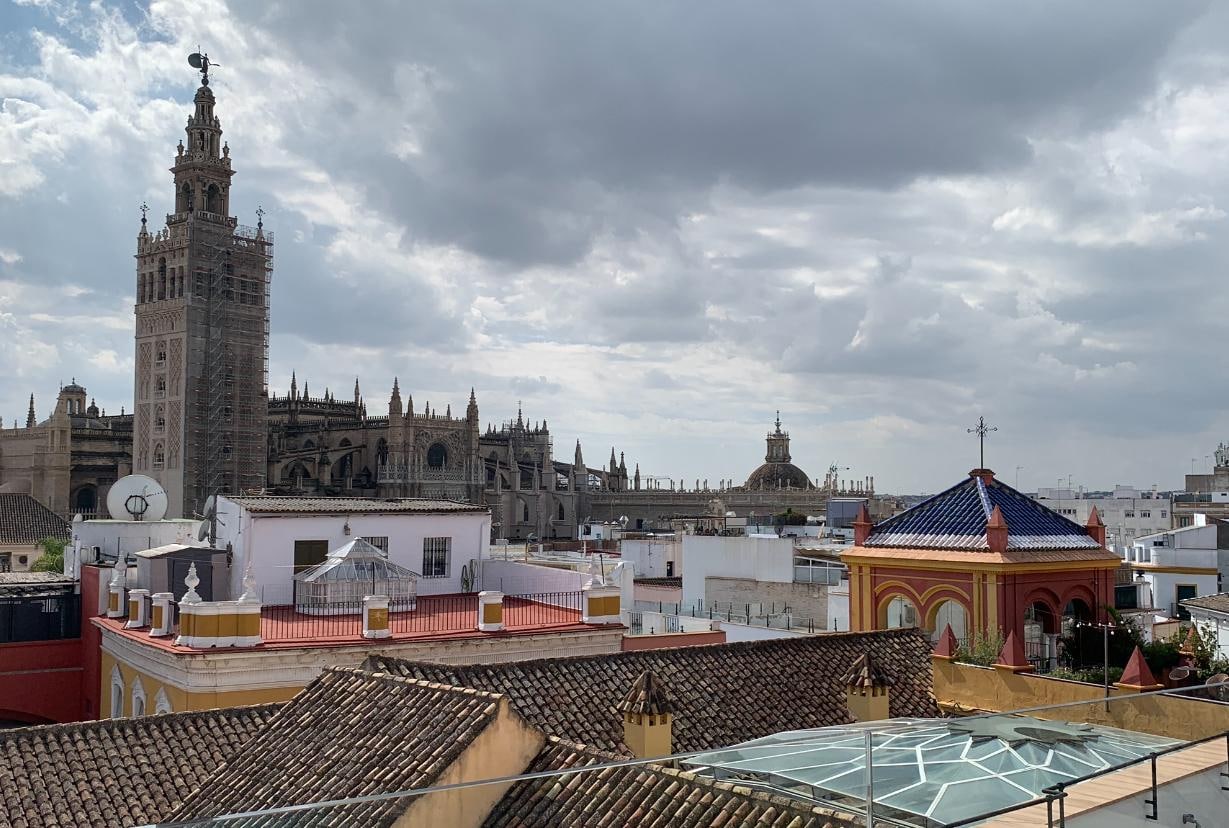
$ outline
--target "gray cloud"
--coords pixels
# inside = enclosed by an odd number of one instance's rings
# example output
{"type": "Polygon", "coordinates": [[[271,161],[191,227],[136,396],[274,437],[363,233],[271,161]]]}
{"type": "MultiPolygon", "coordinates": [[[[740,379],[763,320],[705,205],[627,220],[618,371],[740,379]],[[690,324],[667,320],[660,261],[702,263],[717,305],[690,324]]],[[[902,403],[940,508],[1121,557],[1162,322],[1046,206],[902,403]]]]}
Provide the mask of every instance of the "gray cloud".
{"type": "Polygon", "coordinates": [[[394,373],[415,397],[461,404],[475,384],[484,421],[506,419],[519,397],[553,425],[559,443],[619,444],[649,472],[740,478],[760,460],[763,433],[775,407],[786,412],[800,465],[816,476],[834,457],[894,489],[939,488],[969,462],[965,423],[983,412],[1002,426],[995,444],[1005,468],[1025,461],[1044,486],[1050,466],[1108,486],[1112,474],[1171,483],[1229,425],[1216,396],[1226,374],[1216,349],[1229,308],[1219,289],[1226,259],[1226,12],[1200,3],[1141,6],[1044,3],[1010,10],[971,2],[838,6],[807,4],[379,4],[356,16],[327,3],[237,5],[213,15],[167,0],[141,19],[83,6],[66,15],[0,10],[11,67],[0,71],[0,157],[14,159],[0,184],[0,286],[0,322],[21,372],[0,376],[0,414],[20,414],[30,389],[47,395],[61,375],[93,373],[87,384],[115,410],[129,398],[131,257],[141,199],[164,211],[170,196],[166,168],[193,90],[180,51],[207,36],[219,61],[219,111],[238,166],[235,209],[247,222],[259,202],[278,235],[273,354],[275,384],[293,369],[344,396],[359,372],[372,410],[383,405],[394,373]]]}

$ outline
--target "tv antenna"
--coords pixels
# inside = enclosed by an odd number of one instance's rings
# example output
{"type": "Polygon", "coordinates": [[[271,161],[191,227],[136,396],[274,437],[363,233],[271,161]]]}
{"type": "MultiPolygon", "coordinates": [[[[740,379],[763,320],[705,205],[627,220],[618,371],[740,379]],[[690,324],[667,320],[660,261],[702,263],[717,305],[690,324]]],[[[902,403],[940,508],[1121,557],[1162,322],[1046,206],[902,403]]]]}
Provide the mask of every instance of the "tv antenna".
{"type": "Polygon", "coordinates": [[[198,51],[193,53],[188,56],[189,65],[201,72],[202,76],[202,86],[208,86],[209,82],[208,72],[211,65],[220,65],[211,62],[207,54],[200,51],[198,45],[198,51]]]}

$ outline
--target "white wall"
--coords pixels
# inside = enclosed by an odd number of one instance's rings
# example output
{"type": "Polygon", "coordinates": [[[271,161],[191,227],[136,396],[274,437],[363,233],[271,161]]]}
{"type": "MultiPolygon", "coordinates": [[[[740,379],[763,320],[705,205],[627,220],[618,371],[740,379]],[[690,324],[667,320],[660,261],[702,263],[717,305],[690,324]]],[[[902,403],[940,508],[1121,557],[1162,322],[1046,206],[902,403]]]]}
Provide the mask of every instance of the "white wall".
{"type": "Polygon", "coordinates": [[[187,519],[152,521],[124,521],[108,520],[73,521],[70,548],[76,552],[72,555],[66,554],[66,574],[78,578],[81,559],[92,560],[92,548],[98,546],[107,556],[115,556],[118,551],[130,556],[139,551],[173,543],[195,544],[199,521],[187,519]]]}
{"type": "MultiPolygon", "coordinates": [[[[585,570],[575,570],[522,562],[495,559],[483,561],[481,565],[481,582],[483,590],[498,590],[508,595],[550,592],[578,592],[588,583],[592,576],[585,570]]],[[[620,588],[622,607],[634,607],[635,571],[632,567],[621,562],[613,567],[606,575],[607,583],[620,588]]]]}
{"type": "Polygon", "coordinates": [[[732,537],[686,535],[682,538],[683,605],[693,605],[705,597],[705,582],[708,577],[740,578],[780,583],[793,583],[794,542],[788,538],[732,537]]]}
{"type": "Polygon", "coordinates": [[[490,514],[467,512],[430,514],[416,513],[356,513],[348,515],[280,514],[250,514],[224,497],[219,497],[217,546],[224,549],[228,542],[234,545],[234,561],[231,571],[231,595],[242,593],[242,581],[249,560],[261,599],[270,604],[290,603],[293,593],[294,544],[296,540],[326,540],[331,551],[358,537],[388,537],[389,560],[418,573],[422,572],[424,537],[452,537],[450,574],[445,578],[420,578],[416,589],[419,595],[461,593],[461,568],[471,561],[486,558],[489,546],[490,514]],[[344,533],[348,521],[350,533],[344,533]]]}
{"type": "Polygon", "coordinates": [[[648,577],[657,578],[669,576],[667,562],[673,562],[672,576],[681,576],[681,541],[676,537],[646,539],[621,539],[619,549],[621,558],[633,563],[637,577],[648,577]]]}

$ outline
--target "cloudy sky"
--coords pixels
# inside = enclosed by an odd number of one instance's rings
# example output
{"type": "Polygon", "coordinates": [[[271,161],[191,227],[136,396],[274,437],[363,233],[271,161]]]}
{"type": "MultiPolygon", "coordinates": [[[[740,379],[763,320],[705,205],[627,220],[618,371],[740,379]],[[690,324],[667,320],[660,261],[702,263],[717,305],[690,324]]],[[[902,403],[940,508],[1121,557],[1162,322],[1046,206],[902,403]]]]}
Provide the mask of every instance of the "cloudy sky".
{"type": "Polygon", "coordinates": [[[348,397],[357,373],[372,412],[384,409],[394,374],[418,404],[462,406],[474,385],[484,421],[546,416],[564,457],[578,436],[592,465],[617,446],[648,475],[741,479],[763,459],[763,435],[780,407],[796,462],[816,478],[833,462],[894,492],[933,491],[959,479],[978,459],[967,429],[982,413],[1000,429],[988,443],[986,463],[1027,489],[1057,482],[1175,486],[1229,434],[1225,403],[1229,171],[1229,8],[1202,3],[734,2],[232,2],[77,3],[57,0],[0,0],[0,415],[23,420],[31,391],[46,417],[59,383],[75,375],[110,413],[131,405],[133,256],[142,200],[158,215],[172,208],[169,168],[197,82],[184,57],[199,43],[217,63],[212,85],[237,172],[232,209],[247,224],[260,204],[276,237],[271,385],[283,394],[291,376],[348,397]]]}

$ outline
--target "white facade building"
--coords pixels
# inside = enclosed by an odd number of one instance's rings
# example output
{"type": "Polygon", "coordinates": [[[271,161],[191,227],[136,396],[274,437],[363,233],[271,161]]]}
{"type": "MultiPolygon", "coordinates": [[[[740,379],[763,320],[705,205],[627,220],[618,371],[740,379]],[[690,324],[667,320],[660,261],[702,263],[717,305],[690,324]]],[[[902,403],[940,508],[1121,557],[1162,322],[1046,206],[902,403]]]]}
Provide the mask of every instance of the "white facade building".
{"type": "Polygon", "coordinates": [[[65,574],[75,579],[79,578],[81,564],[114,561],[121,553],[131,560],[137,552],[170,544],[196,544],[200,522],[192,519],[170,519],[151,521],[97,519],[93,520],[74,520],[72,524],[72,537],[65,555],[65,574]]]}
{"type": "Polygon", "coordinates": [[[818,631],[831,628],[834,619],[848,621],[848,591],[841,592],[846,569],[838,560],[828,558],[819,550],[798,548],[799,541],[814,541],[765,535],[738,537],[687,535],[682,537],[682,612],[722,613],[725,620],[730,621],[739,616],[750,626],[794,628],[800,624],[818,631]]]}
{"type": "Polygon", "coordinates": [[[1173,617],[1186,614],[1180,611],[1179,602],[1200,596],[1213,595],[1220,591],[1219,583],[1217,525],[1213,524],[1169,530],[1138,538],[1125,558],[1137,575],[1142,575],[1149,587],[1154,608],[1173,617]]]}
{"type": "Polygon", "coordinates": [[[1106,527],[1106,546],[1122,555],[1130,550],[1138,538],[1167,530],[1172,526],[1172,502],[1168,494],[1118,485],[1110,496],[1091,496],[1078,490],[1049,488],[1039,488],[1036,499],[1060,514],[1082,525],[1086,523],[1094,505],[1106,527]]]}
{"type": "Polygon", "coordinates": [[[658,536],[640,536],[633,538],[624,537],[619,544],[620,559],[630,562],[634,569],[635,577],[644,578],[654,578],[677,577],[681,575],[682,542],[679,535],[665,534],[658,536]]]}
{"type": "Polygon", "coordinates": [[[323,561],[328,552],[360,536],[385,552],[390,560],[419,574],[418,595],[448,594],[479,589],[474,579],[481,561],[488,557],[491,517],[488,508],[442,500],[253,496],[218,496],[216,510],[216,548],[230,550],[232,562],[228,576],[230,597],[242,593],[242,580],[249,564],[263,604],[290,604],[293,600],[293,574],[323,561]]]}

